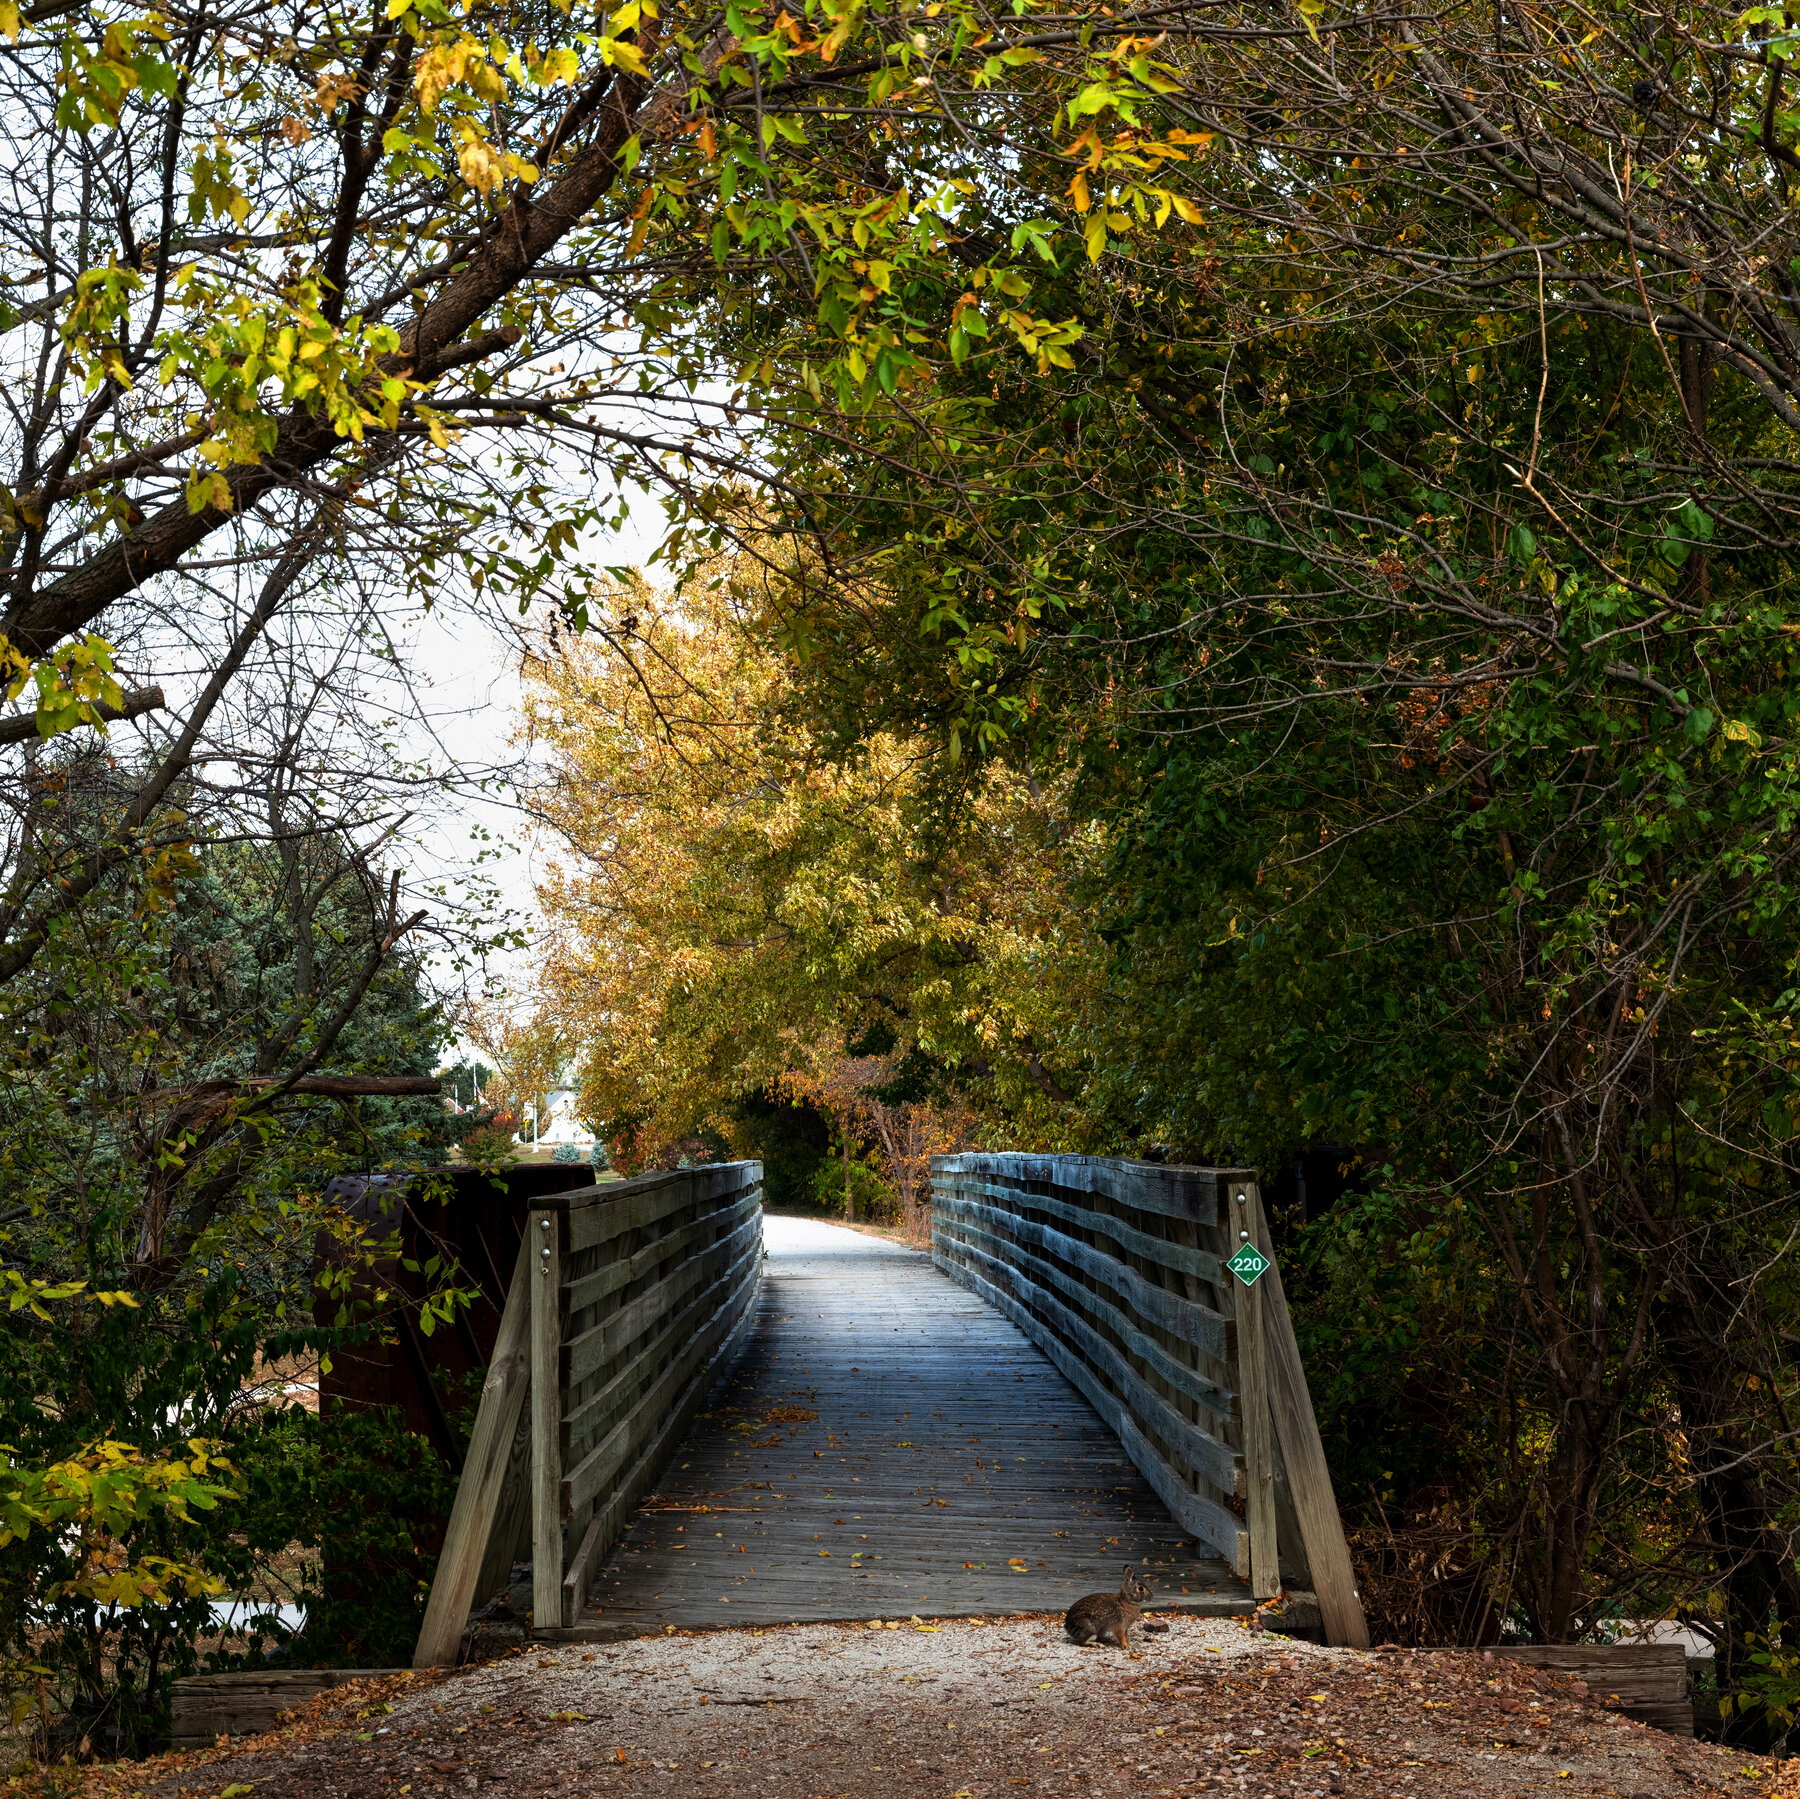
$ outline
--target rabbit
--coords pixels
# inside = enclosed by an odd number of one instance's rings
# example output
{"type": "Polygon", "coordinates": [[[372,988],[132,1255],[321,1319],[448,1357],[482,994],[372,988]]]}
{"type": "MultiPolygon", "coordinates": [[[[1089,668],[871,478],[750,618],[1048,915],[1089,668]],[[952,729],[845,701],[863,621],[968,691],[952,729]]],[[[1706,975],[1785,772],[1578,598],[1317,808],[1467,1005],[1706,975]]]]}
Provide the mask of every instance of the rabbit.
{"type": "Polygon", "coordinates": [[[1065,1633],[1075,1643],[1084,1645],[1097,1640],[1127,1649],[1130,1629],[1143,1617],[1142,1606],[1152,1598],[1152,1588],[1127,1564],[1119,1594],[1097,1593],[1078,1599],[1069,1609],[1065,1618],[1065,1633]]]}

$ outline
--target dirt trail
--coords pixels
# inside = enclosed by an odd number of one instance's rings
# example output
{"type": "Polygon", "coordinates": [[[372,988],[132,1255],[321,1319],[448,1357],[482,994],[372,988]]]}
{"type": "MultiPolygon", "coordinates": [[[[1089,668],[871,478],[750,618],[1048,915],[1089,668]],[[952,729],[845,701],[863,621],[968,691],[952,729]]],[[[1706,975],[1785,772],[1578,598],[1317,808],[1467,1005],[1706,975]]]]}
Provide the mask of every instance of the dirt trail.
{"type": "Polygon", "coordinates": [[[1056,1618],[891,1626],[819,1626],[674,1635],[604,1646],[537,1649],[458,1672],[329,1697],[295,1728],[205,1752],[94,1772],[88,1792],[175,1799],[180,1795],[264,1799],[409,1799],[468,1793],[769,1795],[771,1799],[1011,1799],[1015,1795],[1353,1795],[1360,1799],[1560,1793],[1615,1799],[1772,1791],[1777,1764],[1668,1736],[1605,1712],[1563,1683],[1477,1654],[1333,1651],[1254,1636],[1237,1622],[1179,1619],[1131,1653],[1069,1645],[1056,1618]]]}

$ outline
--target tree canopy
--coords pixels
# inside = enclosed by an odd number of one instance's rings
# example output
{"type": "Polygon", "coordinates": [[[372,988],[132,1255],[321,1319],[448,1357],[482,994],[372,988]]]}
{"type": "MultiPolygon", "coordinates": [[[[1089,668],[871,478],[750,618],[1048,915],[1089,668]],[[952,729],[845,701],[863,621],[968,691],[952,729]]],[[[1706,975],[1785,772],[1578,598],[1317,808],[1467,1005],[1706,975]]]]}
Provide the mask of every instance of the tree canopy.
{"type": "Polygon", "coordinates": [[[849,761],[829,758],[817,734],[787,710],[793,694],[784,663],[756,634],[761,583],[734,562],[690,583],[680,602],[640,581],[618,605],[635,619],[629,646],[597,638],[546,639],[528,663],[525,721],[546,767],[533,814],[559,847],[540,889],[548,920],[530,1040],[547,1079],[557,1065],[575,1064],[586,1114],[655,1143],[678,1142],[702,1122],[729,1129],[728,1102],[799,1079],[812,1084],[869,1032],[958,1076],[968,1096],[995,1118],[1027,1112],[1035,1129],[1074,1143],[1083,1127],[1058,1115],[1071,1096],[1054,1073],[1066,1044],[1077,1056],[1088,987],[1099,978],[1104,946],[1067,908],[1069,888],[1096,859],[1097,834],[1073,825],[1038,784],[1003,767],[971,772],[957,796],[954,850],[942,846],[943,797],[931,778],[937,746],[877,734],[849,761]]]}
{"type": "MultiPolygon", "coordinates": [[[[1793,295],[1786,14],[1447,8],[1423,23],[1378,12],[1172,14],[1141,91],[1085,87],[1062,115],[1149,162],[1143,132],[1183,152],[1158,164],[1166,208],[1047,135],[1021,143],[1013,183],[1060,230],[1047,238],[1034,303],[1078,330],[1061,361],[988,340],[944,358],[931,390],[957,424],[955,488],[917,455],[909,421],[870,414],[825,531],[772,568],[758,627],[790,671],[770,718],[802,718],[838,768],[856,769],[884,743],[931,746],[928,866],[953,869],[997,771],[1052,793],[1087,853],[1055,903],[1083,917],[1083,958],[1031,981],[1029,1005],[1062,1018],[1055,1104],[1024,1090],[985,1115],[1008,1146],[1081,1142],[1269,1166],[1307,1142],[1354,1146],[1371,1190],[1309,1235],[1318,1354],[1344,1371],[1343,1403],[1387,1395],[1373,1497],[1393,1498],[1469,1579],[1449,1589],[1555,1640],[1626,1604],[1717,1610],[1728,1683],[1778,1620],[1798,1616],[1788,1423],[1793,1047],[1793,295]],[[1380,1357],[1354,1347],[1373,1314],[1380,1357]]],[[[960,1045],[944,1061],[973,1090],[978,1061],[960,1045]]]]}
{"type": "Polygon", "coordinates": [[[1744,1694],[1800,1626],[1790,1334],[1796,1128],[1793,555],[1800,389],[1788,11],[1586,7],[1049,6],[823,0],[796,9],[387,2],[373,8],[0,4],[9,210],[0,227],[0,630],[28,703],[0,725],[20,772],[0,902],[0,977],[18,1068],[73,1068],[89,1053],[56,987],[113,980],[95,946],[172,944],[178,894],[251,838],[281,865],[292,991],[273,981],[219,1067],[169,1081],[194,1169],[261,1154],[277,1113],[304,1137],[318,1081],[379,1081],[372,994],[405,992],[407,945],[429,915],[376,867],[400,799],[442,773],[394,768],[370,705],[406,606],[483,600],[532,615],[529,719],[546,775],[531,802],[563,846],[529,1060],[578,1062],[588,1108],[663,1143],[880,1039],[996,1142],[1276,1163],[1302,1145],[1339,1145],[1368,1178],[1290,1249],[1346,1490],[1365,1492],[1372,1565],[1450,1567],[1455,1619],[1421,1598],[1407,1628],[1465,1630],[1483,1615],[1563,1639],[1630,1605],[1705,1616],[1744,1694]],[[71,811],[40,739],[112,719],[142,736],[71,811]],[[602,540],[628,503],[663,508],[655,581],[606,567],[602,540]],[[306,987],[292,894],[343,907],[326,985],[306,987]]]}

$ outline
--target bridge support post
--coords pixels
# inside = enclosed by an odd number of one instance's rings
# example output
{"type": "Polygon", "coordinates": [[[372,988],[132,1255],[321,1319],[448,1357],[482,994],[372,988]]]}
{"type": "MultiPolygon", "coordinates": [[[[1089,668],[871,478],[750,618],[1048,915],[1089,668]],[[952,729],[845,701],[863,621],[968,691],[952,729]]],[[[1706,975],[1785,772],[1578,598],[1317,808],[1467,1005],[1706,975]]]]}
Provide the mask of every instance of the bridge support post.
{"type": "Polygon", "coordinates": [[[1366,1649],[1370,1642],[1367,1624],[1277,1263],[1271,1253],[1269,1231],[1257,1183],[1248,1183],[1247,1206],[1251,1239],[1271,1263],[1252,1291],[1259,1291],[1268,1413],[1281,1450],[1302,1541],[1319,1605],[1327,1643],[1366,1649]]]}
{"type": "Polygon", "coordinates": [[[508,1471],[529,1384],[531,1300],[529,1272],[522,1257],[509,1289],[474,1428],[454,1502],[414,1658],[414,1668],[455,1666],[465,1621],[478,1594],[491,1536],[503,1510],[508,1471]]]}
{"type": "Polygon", "coordinates": [[[563,1546],[561,1425],[563,1380],[561,1368],[563,1294],[561,1273],[566,1212],[545,1210],[531,1213],[524,1249],[532,1265],[531,1341],[533,1626],[537,1629],[562,1627],[563,1546]]]}
{"type": "MultiPolygon", "coordinates": [[[[1272,1599],[1281,1593],[1269,1384],[1262,1284],[1267,1275],[1250,1285],[1235,1284],[1235,1299],[1246,1487],[1246,1512],[1250,1541],[1250,1586],[1256,1599],[1272,1599]]],[[[1268,1249],[1254,1226],[1261,1210],[1255,1183],[1241,1180],[1229,1183],[1226,1225],[1233,1246],[1249,1241],[1267,1256],[1268,1249]]]]}

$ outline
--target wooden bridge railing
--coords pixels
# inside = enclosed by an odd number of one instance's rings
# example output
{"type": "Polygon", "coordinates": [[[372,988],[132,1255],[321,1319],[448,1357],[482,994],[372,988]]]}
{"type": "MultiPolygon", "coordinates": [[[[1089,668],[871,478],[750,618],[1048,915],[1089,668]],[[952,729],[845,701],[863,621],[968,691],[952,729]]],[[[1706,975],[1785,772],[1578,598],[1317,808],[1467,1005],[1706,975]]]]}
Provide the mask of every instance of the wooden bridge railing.
{"type": "Polygon", "coordinates": [[[415,1667],[453,1665],[470,1608],[498,1590],[520,1548],[531,1546],[534,1628],[570,1626],[585,1602],[588,1582],[637,1502],[654,1483],[689,1421],[754,1316],[762,1260],[761,1163],[749,1161],[667,1172],[536,1198],[530,1211],[414,1659],[415,1667]]]}
{"type": "Polygon", "coordinates": [[[1367,1630],[1254,1173],[1072,1156],[966,1154],[933,1158],[933,1257],[938,1268],[1011,1318],[1093,1404],[1184,1531],[1216,1549],[1261,1599],[1280,1593],[1283,1581],[1317,1591],[1328,1642],[1368,1646],[1367,1630]],[[1247,1283],[1225,1265],[1246,1244],[1260,1251],[1267,1269],[1247,1283]]]}

